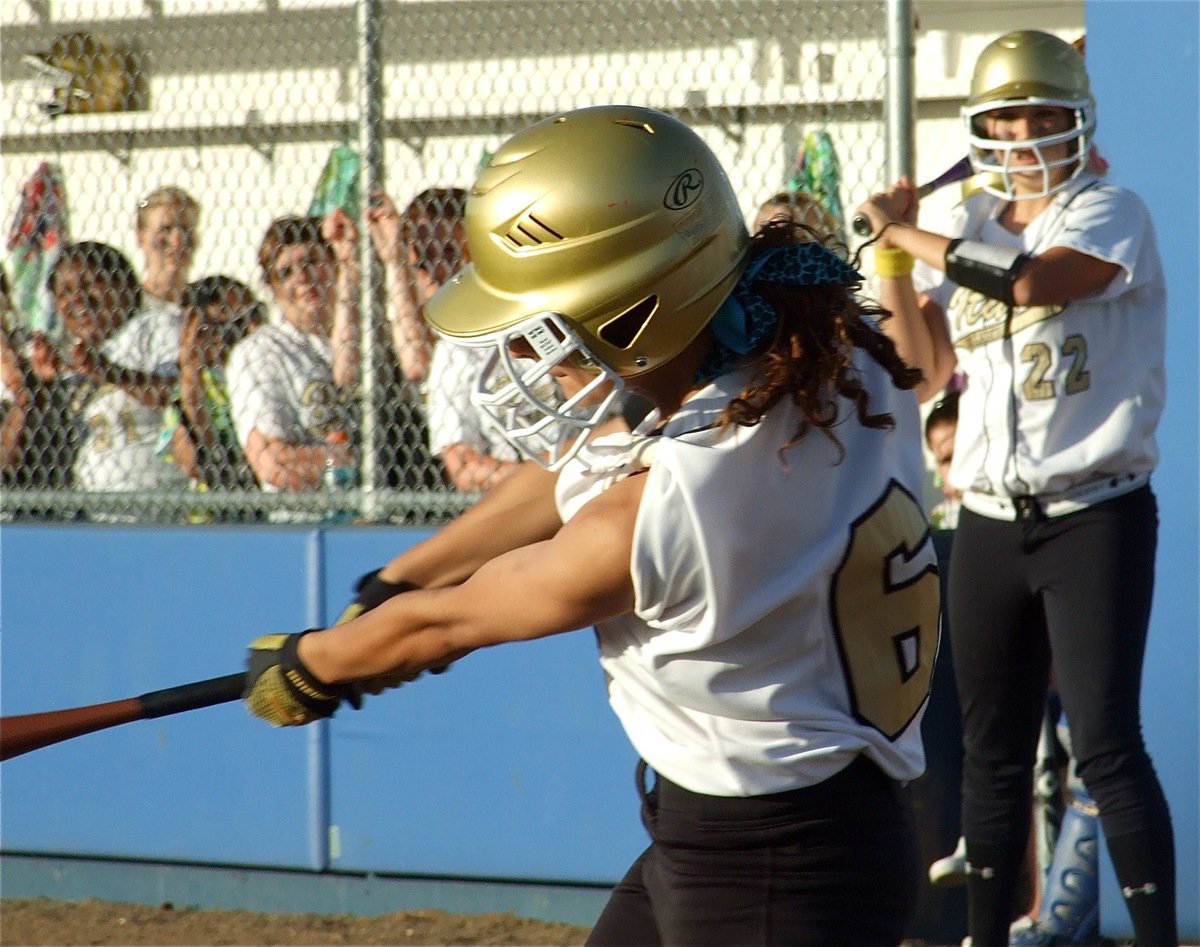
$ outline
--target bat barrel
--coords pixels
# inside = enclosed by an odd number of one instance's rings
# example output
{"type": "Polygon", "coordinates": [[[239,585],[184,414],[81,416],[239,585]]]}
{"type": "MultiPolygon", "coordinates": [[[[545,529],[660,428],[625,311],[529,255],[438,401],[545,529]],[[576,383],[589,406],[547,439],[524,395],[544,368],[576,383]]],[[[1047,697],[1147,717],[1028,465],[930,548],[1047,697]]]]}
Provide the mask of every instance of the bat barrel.
{"type": "Polygon", "coordinates": [[[107,703],[50,712],[5,717],[0,720],[0,761],[67,739],[135,720],[141,718],[141,708],[137,697],[107,703]]]}
{"type": "Polygon", "coordinates": [[[55,711],[0,718],[0,761],[71,738],[140,719],[149,719],[232,701],[241,697],[246,674],[238,673],[195,682],[106,703],[55,711]]]}

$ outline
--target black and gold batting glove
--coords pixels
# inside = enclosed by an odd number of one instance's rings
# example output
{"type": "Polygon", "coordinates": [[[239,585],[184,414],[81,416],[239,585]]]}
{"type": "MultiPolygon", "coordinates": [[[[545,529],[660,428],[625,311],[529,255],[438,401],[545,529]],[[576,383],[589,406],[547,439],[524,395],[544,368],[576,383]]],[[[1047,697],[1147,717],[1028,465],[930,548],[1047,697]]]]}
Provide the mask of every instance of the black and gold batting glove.
{"type": "Polygon", "coordinates": [[[354,587],[356,597],[346,608],[338,619],[337,624],[341,624],[352,620],[389,600],[393,597],[408,591],[416,590],[420,587],[404,581],[393,583],[379,577],[381,570],[377,569],[360,577],[354,587]]]}
{"type": "Polygon", "coordinates": [[[300,639],[305,633],[264,635],[249,644],[245,690],[243,697],[250,712],[276,726],[298,726],[333,715],[344,699],[357,708],[362,705],[358,690],[349,686],[327,684],[318,680],[305,666],[299,657],[297,647],[300,639]]]}
{"type": "MultiPolygon", "coordinates": [[[[404,581],[393,583],[380,577],[380,568],[361,576],[354,585],[356,597],[346,608],[338,619],[337,624],[348,622],[405,592],[419,590],[420,586],[404,581]]],[[[378,695],[386,690],[399,687],[414,680],[416,676],[403,674],[386,674],[354,682],[352,686],[355,695],[360,699],[363,694],[378,695]]],[[[440,674],[448,669],[449,665],[430,669],[432,674],[440,674]]]]}

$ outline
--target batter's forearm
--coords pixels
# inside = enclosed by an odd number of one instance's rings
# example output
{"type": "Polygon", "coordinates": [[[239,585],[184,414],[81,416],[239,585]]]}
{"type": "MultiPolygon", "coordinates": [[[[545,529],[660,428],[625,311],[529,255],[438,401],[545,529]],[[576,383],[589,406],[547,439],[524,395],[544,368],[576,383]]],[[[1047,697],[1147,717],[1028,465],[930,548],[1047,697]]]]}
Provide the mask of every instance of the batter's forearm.
{"type": "Polygon", "coordinates": [[[520,465],[516,471],[491,490],[476,504],[433,536],[400,554],[381,570],[380,576],[390,582],[406,581],[423,588],[438,588],[458,584],[468,578],[484,563],[508,551],[546,539],[555,534],[561,525],[554,499],[555,474],[530,461],[520,465]]]}
{"type": "Polygon", "coordinates": [[[299,644],[299,655],[305,666],[321,681],[337,684],[387,675],[413,679],[425,670],[444,667],[469,653],[473,648],[458,645],[439,616],[439,599],[446,591],[414,591],[392,599],[351,621],[304,637],[299,644]]]}

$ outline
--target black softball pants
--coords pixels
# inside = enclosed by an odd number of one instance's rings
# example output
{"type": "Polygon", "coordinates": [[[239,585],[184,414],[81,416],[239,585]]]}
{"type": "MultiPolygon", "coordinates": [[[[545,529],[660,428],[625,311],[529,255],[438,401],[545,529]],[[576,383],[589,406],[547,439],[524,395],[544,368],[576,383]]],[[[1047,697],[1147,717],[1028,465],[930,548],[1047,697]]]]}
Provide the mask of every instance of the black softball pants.
{"type": "Polygon", "coordinates": [[[660,777],[651,791],[643,790],[642,818],[653,841],[613,892],[587,943],[596,947],[693,947],[697,945],[788,945],[792,947],[892,947],[900,943],[915,908],[920,868],[910,813],[902,788],[862,755],[841,772],[814,787],[741,799],[692,793],[660,777]]]}
{"type": "Polygon", "coordinates": [[[1007,944],[1017,878],[1031,815],[1033,766],[1052,660],[1079,774],[1097,804],[1117,875],[1125,890],[1139,944],[1171,943],[1174,920],[1174,855],[1169,809],[1143,742],[1140,715],[1141,676],[1152,598],[1158,510],[1149,485],[1075,513],[1047,519],[1033,503],[1016,522],[994,520],[963,510],[954,538],[949,581],[948,614],[956,681],[962,710],[964,757],[962,824],[973,872],[969,878],[971,935],[976,945],[1007,944]]]}

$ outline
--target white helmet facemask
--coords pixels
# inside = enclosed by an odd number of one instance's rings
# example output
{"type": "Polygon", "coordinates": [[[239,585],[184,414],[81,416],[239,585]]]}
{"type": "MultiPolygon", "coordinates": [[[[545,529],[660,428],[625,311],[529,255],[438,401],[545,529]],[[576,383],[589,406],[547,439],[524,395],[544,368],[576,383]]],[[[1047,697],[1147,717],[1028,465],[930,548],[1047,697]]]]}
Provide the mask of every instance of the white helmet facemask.
{"type": "Polygon", "coordinates": [[[562,468],[583,446],[589,433],[612,414],[624,385],[623,379],[596,358],[562,318],[554,313],[540,313],[501,331],[469,339],[452,339],[458,343],[492,350],[476,381],[470,398],[484,416],[520,453],[554,472],[562,468]],[[597,373],[579,391],[567,394],[550,371],[568,359],[597,373]],[[514,355],[512,345],[523,340],[538,357],[531,358],[514,355]]]}
{"type": "Polygon", "coordinates": [[[1062,190],[1087,167],[1089,147],[1095,124],[1094,115],[1075,101],[1025,98],[1011,100],[991,101],[963,112],[968,131],[971,164],[977,174],[990,174],[996,177],[982,181],[982,190],[1009,201],[1034,199],[1048,196],[1062,190]],[[1059,107],[1071,111],[1075,119],[1073,127],[1056,134],[1023,140],[991,139],[978,134],[982,116],[991,111],[1033,104],[1059,107]],[[1039,172],[1043,178],[1041,188],[1031,192],[1017,192],[1014,188],[1013,175],[1039,172]],[[1043,149],[1072,142],[1076,145],[1061,159],[1048,162],[1043,149]],[[1014,164],[1015,152],[1031,152],[1037,161],[1035,165],[1014,164]],[[1067,166],[1073,166],[1072,173],[1056,184],[1052,184],[1052,171],[1067,166]]]}

